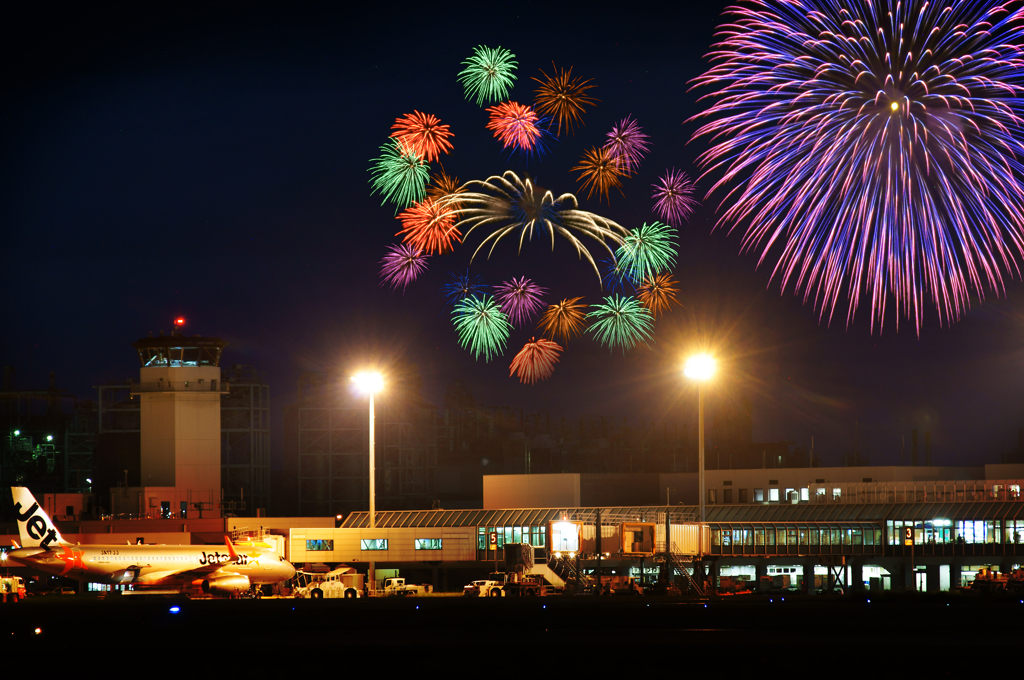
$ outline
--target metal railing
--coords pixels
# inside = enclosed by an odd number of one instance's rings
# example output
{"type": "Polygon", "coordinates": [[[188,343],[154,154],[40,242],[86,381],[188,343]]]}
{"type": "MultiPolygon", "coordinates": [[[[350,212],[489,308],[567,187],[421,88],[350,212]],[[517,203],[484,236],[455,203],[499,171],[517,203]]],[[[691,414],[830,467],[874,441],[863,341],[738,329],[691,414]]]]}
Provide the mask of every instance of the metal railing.
{"type": "Polygon", "coordinates": [[[229,383],[217,380],[206,381],[202,380],[178,382],[163,381],[140,383],[133,382],[130,386],[132,394],[141,393],[180,392],[212,392],[225,393],[229,391],[229,383]]]}

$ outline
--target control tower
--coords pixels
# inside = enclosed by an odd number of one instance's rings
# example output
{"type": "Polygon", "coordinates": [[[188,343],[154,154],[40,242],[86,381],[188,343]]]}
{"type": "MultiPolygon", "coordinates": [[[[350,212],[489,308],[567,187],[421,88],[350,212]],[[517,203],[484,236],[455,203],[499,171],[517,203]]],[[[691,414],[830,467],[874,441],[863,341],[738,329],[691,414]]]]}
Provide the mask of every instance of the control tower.
{"type": "MultiPolygon", "coordinates": [[[[189,337],[173,334],[169,336],[143,338],[134,343],[141,363],[139,383],[132,383],[131,394],[140,396],[141,420],[140,482],[143,488],[152,488],[143,504],[158,506],[163,515],[216,517],[220,515],[221,471],[221,395],[228,393],[228,386],[222,382],[219,364],[223,348],[228,344],[221,339],[196,336],[189,337]],[[162,487],[161,493],[153,487],[162,487]]],[[[155,512],[157,507],[139,512],[155,512]]]]}

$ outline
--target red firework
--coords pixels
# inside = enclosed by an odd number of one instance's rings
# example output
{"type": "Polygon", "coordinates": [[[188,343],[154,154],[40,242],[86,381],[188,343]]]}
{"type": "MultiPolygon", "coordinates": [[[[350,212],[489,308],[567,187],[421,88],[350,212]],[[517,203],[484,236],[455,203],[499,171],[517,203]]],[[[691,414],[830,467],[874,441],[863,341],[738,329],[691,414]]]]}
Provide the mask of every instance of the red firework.
{"type": "Polygon", "coordinates": [[[533,384],[540,380],[544,380],[550,377],[563,349],[558,343],[542,338],[531,338],[514,358],[510,367],[510,376],[516,374],[522,384],[533,384]]]}
{"type": "Polygon", "coordinates": [[[448,125],[441,125],[439,119],[435,116],[415,111],[397,119],[392,129],[396,131],[391,134],[402,146],[404,151],[415,154],[426,162],[438,160],[441,154],[450,152],[454,147],[448,139],[452,135],[448,125]]]}
{"type": "Polygon", "coordinates": [[[403,226],[398,235],[402,236],[403,242],[411,245],[428,255],[445,253],[454,249],[454,245],[462,242],[462,235],[455,225],[455,214],[450,207],[432,198],[429,198],[423,202],[415,203],[397,216],[403,226]]]}
{"type": "Polygon", "coordinates": [[[505,148],[513,147],[528,153],[538,149],[542,134],[539,117],[532,107],[509,101],[498,104],[487,109],[491,117],[485,128],[494,131],[495,136],[503,143],[505,148]]]}

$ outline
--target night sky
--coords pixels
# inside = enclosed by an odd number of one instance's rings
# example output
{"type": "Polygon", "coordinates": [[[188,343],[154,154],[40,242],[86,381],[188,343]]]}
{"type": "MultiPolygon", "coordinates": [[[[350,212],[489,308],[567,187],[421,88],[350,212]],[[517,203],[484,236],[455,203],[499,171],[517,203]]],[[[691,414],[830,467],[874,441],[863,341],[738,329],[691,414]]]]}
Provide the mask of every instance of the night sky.
{"type": "MultiPolygon", "coordinates": [[[[368,363],[415,368],[426,398],[439,405],[447,385],[460,379],[483,404],[550,411],[553,417],[590,414],[660,421],[692,420],[696,393],[679,375],[683,356],[705,346],[722,358],[721,376],[710,390],[709,409],[748,397],[754,404],[754,440],[811,441],[827,466],[853,447],[856,423],[861,451],[874,464],[896,464],[911,429],[930,430],[935,464],[983,464],[1013,450],[1022,421],[1021,386],[1024,286],[1009,279],[1005,300],[991,294],[952,327],[941,327],[932,308],[919,335],[890,315],[883,333],[871,333],[866,307],[847,328],[843,310],[831,324],[789,290],[782,294],[754,254],[740,254],[740,234],[714,230],[716,202],[704,206],[681,231],[678,267],[683,306],[658,322],[654,344],[621,355],[586,339],[571,342],[551,380],[531,387],[508,378],[508,363],[532,332],[515,330],[504,357],[487,364],[460,349],[438,291],[451,271],[465,271],[479,235],[452,254],[431,259],[429,272],[402,294],[378,287],[378,263],[399,227],[392,207],[371,194],[367,170],[396,117],[415,109],[435,114],[456,133],[444,169],[466,182],[510,169],[528,173],[556,193],[580,191],[572,166],[618,121],[632,113],[654,143],[638,174],[606,203],[580,195],[581,206],[631,227],[652,219],[651,184],[670,166],[692,174],[704,141],[688,143],[700,105],[686,83],[702,71],[723,3],[657,5],[488,3],[453,9],[424,4],[425,15],[392,3],[371,3],[359,10],[257,9],[244,5],[162,6],[159,13],[107,8],[37,9],[5,24],[1,205],[4,237],[2,364],[15,367],[17,388],[42,389],[52,369],[60,386],[83,398],[95,398],[94,385],[139,376],[131,341],[170,329],[177,314],[188,317],[187,332],[227,339],[224,364],[252,364],[265,372],[273,394],[275,459],[281,455],[281,408],[294,400],[296,379],[302,371],[334,371],[343,376],[368,363]],[[485,128],[487,113],[464,97],[456,76],[475,46],[508,47],[520,63],[512,99],[532,104],[535,76],[554,63],[594,82],[599,101],[573,137],[562,138],[538,161],[508,156],[485,128]]],[[[514,243],[501,244],[490,261],[478,257],[470,270],[492,286],[514,275],[529,275],[557,297],[599,297],[596,275],[562,239],[551,253],[544,241],[528,244],[519,258],[514,243]]]]}

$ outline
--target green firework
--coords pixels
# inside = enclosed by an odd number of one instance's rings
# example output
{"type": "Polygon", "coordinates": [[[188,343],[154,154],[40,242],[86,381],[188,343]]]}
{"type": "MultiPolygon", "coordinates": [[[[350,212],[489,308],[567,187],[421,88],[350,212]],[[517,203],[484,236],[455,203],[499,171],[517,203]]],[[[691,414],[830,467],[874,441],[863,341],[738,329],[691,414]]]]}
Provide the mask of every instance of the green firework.
{"type": "Polygon", "coordinates": [[[611,349],[621,347],[623,352],[634,347],[638,341],[646,342],[652,338],[654,320],[650,311],[635,297],[614,295],[604,298],[604,304],[593,305],[593,311],[587,314],[587,319],[593,319],[593,323],[587,328],[602,345],[607,345],[611,349]]]}
{"type": "Polygon", "coordinates": [[[456,304],[453,313],[453,321],[459,336],[461,346],[470,350],[477,360],[482,353],[488,363],[492,357],[504,352],[506,342],[512,327],[504,314],[491,296],[485,295],[473,295],[463,299],[456,304]]]}
{"type": "Polygon", "coordinates": [[[384,197],[384,202],[391,201],[397,204],[396,210],[408,207],[411,203],[423,201],[426,195],[426,185],[429,178],[429,166],[416,154],[403,151],[402,147],[395,139],[380,147],[381,156],[371,161],[370,171],[373,193],[380,192],[384,197]]]}
{"type": "Polygon", "coordinates": [[[642,281],[672,269],[676,265],[677,247],[675,242],[676,228],[656,221],[650,225],[644,224],[639,228],[631,230],[621,246],[616,251],[615,256],[619,266],[629,272],[634,280],[642,281]]]}
{"type": "Polygon", "coordinates": [[[508,50],[500,47],[494,49],[484,46],[478,46],[471,57],[463,62],[465,69],[459,73],[458,80],[463,84],[467,100],[476,97],[476,103],[480,106],[491,102],[503,100],[514,83],[517,63],[514,59],[515,55],[508,50]]]}

